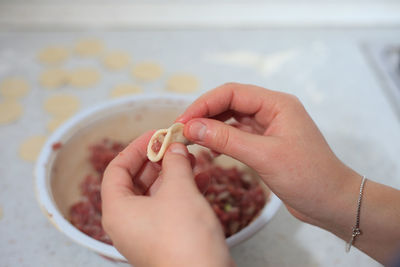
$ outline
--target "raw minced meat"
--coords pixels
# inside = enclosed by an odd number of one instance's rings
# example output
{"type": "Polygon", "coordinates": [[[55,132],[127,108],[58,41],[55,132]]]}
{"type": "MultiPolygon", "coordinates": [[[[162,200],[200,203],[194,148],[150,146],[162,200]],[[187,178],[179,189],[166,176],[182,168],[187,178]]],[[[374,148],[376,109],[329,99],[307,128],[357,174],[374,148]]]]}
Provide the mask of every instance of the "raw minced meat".
{"type": "MultiPolygon", "coordinates": [[[[258,180],[248,172],[240,170],[236,167],[226,168],[221,167],[215,164],[212,157],[208,152],[202,151],[196,155],[196,172],[210,177],[210,183],[204,195],[218,218],[223,228],[226,237],[231,236],[245,227],[260,213],[266,202],[266,194],[258,180]]],[[[111,240],[104,231],[101,224],[101,199],[100,192],[102,176],[107,166],[110,162],[118,153],[124,149],[126,145],[106,139],[100,143],[89,147],[90,153],[89,161],[96,173],[87,175],[81,184],[81,200],[70,207],[70,220],[73,225],[86,234],[98,240],[108,244],[112,244],[111,240]]]]}

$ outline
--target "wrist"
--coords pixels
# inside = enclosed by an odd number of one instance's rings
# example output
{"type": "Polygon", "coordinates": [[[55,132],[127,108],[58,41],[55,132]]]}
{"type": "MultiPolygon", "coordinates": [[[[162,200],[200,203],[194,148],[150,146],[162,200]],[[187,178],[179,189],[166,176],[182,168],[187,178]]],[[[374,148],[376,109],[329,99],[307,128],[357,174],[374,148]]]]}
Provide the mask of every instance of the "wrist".
{"type": "Polygon", "coordinates": [[[173,244],[174,239],[168,238],[169,241],[157,248],[159,253],[154,253],[151,259],[152,263],[151,266],[158,267],[184,267],[188,266],[199,267],[205,266],[214,267],[230,267],[235,266],[231,257],[221,229],[218,227],[208,227],[204,225],[202,233],[189,239],[185,237],[176,236],[174,241],[181,240],[180,244],[173,244]]]}
{"type": "Polygon", "coordinates": [[[352,230],[356,216],[357,201],[362,176],[346,166],[343,165],[344,169],[337,174],[338,176],[331,179],[335,179],[331,188],[325,192],[326,196],[325,195],[326,200],[321,202],[320,213],[312,218],[310,223],[331,232],[341,238],[347,240],[351,236],[352,230]]]}

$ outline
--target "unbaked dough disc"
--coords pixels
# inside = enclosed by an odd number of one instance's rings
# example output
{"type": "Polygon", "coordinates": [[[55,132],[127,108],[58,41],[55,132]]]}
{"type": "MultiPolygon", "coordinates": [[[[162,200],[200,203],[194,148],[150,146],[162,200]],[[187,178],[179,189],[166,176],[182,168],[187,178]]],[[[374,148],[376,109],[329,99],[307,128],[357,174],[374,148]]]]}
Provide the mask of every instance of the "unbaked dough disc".
{"type": "Polygon", "coordinates": [[[199,80],[193,75],[189,74],[185,74],[181,73],[183,74],[176,74],[170,77],[167,82],[167,90],[180,93],[190,93],[198,90],[199,88],[199,80]]]}
{"type": "Polygon", "coordinates": [[[51,132],[53,132],[54,131],[66,121],[71,117],[69,116],[58,116],[60,117],[55,117],[50,120],[47,124],[46,126],[48,131],[51,132]]]}
{"type": "Polygon", "coordinates": [[[132,75],[135,77],[140,80],[147,81],[151,81],[160,78],[163,72],[162,68],[159,64],[151,62],[144,62],[137,64],[132,70],[132,75]]]}
{"type": "Polygon", "coordinates": [[[3,124],[7,124],[15,121],[19,119],[21,116],[23,112],[23,108],[21,104],[13,100],[6,100],[2,102],[0,102],[0,125],[3,124]]]}
{"type": "Polygon", "coordinates": [[[111,52],[104,56],[103,61],[104,66],[108,69],[111,70],[119,70],[124,68],[128,66],[131,60],[130,54],[125,52],[119,51],[113,51],[115,52],[111,52]]]}
{"type": "Polygon", "coordinates": [[[101,40],[93,39],[86,39],[78,42],[75,47],[75,52],[81,56],[85,57],[96,56],[102,53],[104,49],[104,45],[102,41],[101,40]]]}
{"type": "Polygon", "coordinates": [[[21,158],[27,161],[34,162],[39,154],[41,149],[43,146],[47,138],[45,136],[37,135],[39,136],[34,136],[30,137],[27,139],[20,145],[19,154],[21,158]]]}
{"type": "Polygon", "coordinates": [[[67,48],[60,46],[50,46],[46,48],[45,48],[39,53],[38,58],[41,63],[50,64],[60,64],[67,60],[70,54],[69,50],[67,48]]]}
{"type": "Polygon", "coordinates": [[[87,67],[89,68],[81,68],[71,71],[70,75],[69,76],[69,83],[73,86],[79,88],[87,88],[92,87],[96,84],[97,84],[100,79],[101,76],[98,70],[91,68],[87,67]]]}
{"type": "Polygon", "coordinates": [[[1,206],[0,207],[0,221],[3,217],[3,210],[1,206]]]}
{"type": "Polygon", "coordinates": [[[115,98],[130,95],[140,93],[142,92],[142,89],[138,86],[130,84],[121,84],[115,86],[110,93],[111,98],[115,98]]]}
{"type": "Polygon", "coordinates": [[[41,85],[46,88],[51,89],[53,89],[61,87],[67,84],[69,80],[68,72],[66,70],[60,69],[48,69],[41,73],[39,80],[41,85]]]}
{"type": "Polygon", "coordinates": [[[69,116],[73,114],[79,109],[80,103],[79,99],[75,96],[71,95],[57,95],[47,98],[47,99],[44,103],[44,109],[51,114],[58,117],[65,117],[69,116]]]}
{"type": "Polygon", "coordinates": [[[29,90],[29,86],[27,82],[24,78],[14,77],[10,77],[5,79],[0,83],[0,91],[2,95],[6,98],[19,98],[25,96],[29,90]]]}

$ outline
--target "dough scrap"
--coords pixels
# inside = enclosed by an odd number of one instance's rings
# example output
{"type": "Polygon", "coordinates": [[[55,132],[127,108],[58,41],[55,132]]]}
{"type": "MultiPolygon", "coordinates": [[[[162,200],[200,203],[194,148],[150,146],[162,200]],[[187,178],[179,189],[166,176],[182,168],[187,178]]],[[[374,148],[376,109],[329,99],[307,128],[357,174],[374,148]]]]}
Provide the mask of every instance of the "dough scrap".
{"type": "Polygon", "coordinates": [[[60,117],[55,117],[50,120],[47,124],[46,126],[48,131],[51,132],[53,132],[66,121],[71,117],[69,116],[58,116],[60,117]]]}
{"type": "Polygon", "coordinates": [[[190,93],[198,90],[199,88],[199,81],[194,75],[181,73],[183,74],[176,74],[170,77],[167,82],[167,90],[180,93],[190,93]]]}
{"type": "Polygon", "coordinates": [[[87,67],[89,68],[80,68],[75,70],[70,73],[69,78],[69,83],[73,86],[79,88],[87,88],[92,87],[96,84],[97,84],[100,79],[101,76],[98,70],[91,68],[87,67]]]}
{"type": "Polygon", "coordinates": [[[162,159],[166,150],[171,143],[178,142],[188,145],[189,141],[185,138],[183,134],[184,124],[180,123],[175,123],[167,129],[161,129],[156,131],[151,138],[148,144],[147,149],[147,156],[149,160],[153,162],[157,162],[162,159]],[[161,149],[157,152],[153,151],[152,146],[156,140],[162,141],[161,149]]]}
{"type": "Polygon", "coordinates": [[[38,58],[41,63],[48,64],[60,64],[67,60],[70,54],[69,50],[66,48],[62,46],[49,46],[40,51],[38,55],[38,58]]]}
{"type": "Polygon", "coordinates": [[[10,77],[3,80],[0,85],[0,91],[3,96],[7,98],[20,98],[24,96],[28,93],[29,89],[29,86],[27,82],[24,78],[16,77],[10,77]]]}
{"type": "Polygon", "coordinates": [[[152,81],[157,79],[161,77],[163,71],[162,67],[158,64],[153,62],[144,62],[137,64],[132,70],[132,75],[138,79],[144,81],[152,81]]]}
{"type": "Polygon", "coordinates": [[[115,86],[110,93],[111,98],[115,98],[129,95],[134,94],[141,93],[142,91],[142,89],[138,86],[131,84],[121,84],[115,86]]]}
{"type": "Polygon", "coordinates": [[[44,87],[49,89],[53,89],[61,87],[67,84],[69,80],[69,74],[66,70],[60,69],[48,69],[41,73],[40,77],[39,78],[40,84],[44,87]]]}
{"type": "Polygon", "coordinates": [[[78,42],[75,47],[75,52],[81,56],[83,57],[87,57],[96,56],[102,53],[104,49],[104,45],[102,41],[97,39],[85,39],[78,42]]]}
{"type": "Polygon", "coordinates": [[[108,69],[111,70],[119,70],[124,68],[128,66],[131,60],[130,54],[122,51],[113,51],[115,52],[111,52],[104,56],[103,61],[104,66],[108,69]]]}
{"type": "Polygon", "coordinates": [[[19,154],[21,158],[25,160],[30,162],[34,162],[38,156],[40,152],[40,151],[44,144],[47,138],[46,136],[38,135],[37,136],[33,136],[28,138],[20,145],[19,154]]]}
{"type": "Polygon", "coordinates": [[[21,104],[13,100],[6,100],[2,102],[0,102],[0,125],[5,124],[7,124],[13,122],[17,120],[21,117],[23,112],[23,108],[21,104]]]}
{"type": "Polygon", "coordinates": [[[64,117],[73,115],[79,108],[80,104],[80,103],[79,99],[75,96],[71,95],[54,95],[56,96],[49,97],[44,103],[44,109],[51,114],[57,117],[64,117]]]}

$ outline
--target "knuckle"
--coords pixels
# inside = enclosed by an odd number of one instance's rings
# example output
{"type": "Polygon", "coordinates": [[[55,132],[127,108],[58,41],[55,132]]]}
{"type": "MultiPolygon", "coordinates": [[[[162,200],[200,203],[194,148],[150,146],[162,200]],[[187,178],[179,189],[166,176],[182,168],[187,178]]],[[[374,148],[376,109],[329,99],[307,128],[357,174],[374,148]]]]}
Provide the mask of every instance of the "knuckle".
{"type": "Polygon", "coordinates": [[[228,82],[224,83],[221,87],[234,87],[238,85],[238,83],[234,82],[228,82]]]}
{"type": "Polygon", "coordinates": [[[286,93],[282,93],[282,102],[286,105],[287,105],[296,109],[302,108],[303,106],[303,105],[300,99],[295,95],[286,93]]]}
{"type": "Polygon", "coordinates": [[[219,129],[216,131],[215,138],[213,138],[215,146],[218,150],[223,151],[227,151],[229,147],[230,142],[230,138],[231,138],[229,129],[226,127],[221,127],[221,129],[219,129]]]}

